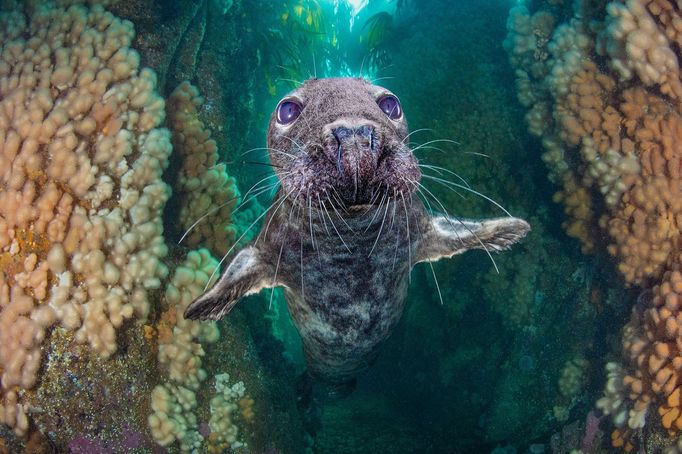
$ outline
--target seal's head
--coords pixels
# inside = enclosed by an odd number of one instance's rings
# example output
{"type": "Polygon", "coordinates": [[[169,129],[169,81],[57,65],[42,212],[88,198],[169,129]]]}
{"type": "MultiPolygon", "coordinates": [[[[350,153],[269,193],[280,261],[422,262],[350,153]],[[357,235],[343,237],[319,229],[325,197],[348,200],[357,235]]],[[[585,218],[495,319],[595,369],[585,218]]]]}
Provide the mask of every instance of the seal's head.
{"type": "Polygon", "coordinates": [[[300,87],[283,98],[271,116],[268,132],[268,144],[271,162],[275,168],[285,193],[293,200],[306,205],[320,202],[355,207],[370,204],[378,204],[384,194],[395,196],[402,194],[406,197],[415,190],[420,177],[418,162],[407,145],[408,127],[398,98],[389,91],[360,78],[309,79],[300,87]]]}

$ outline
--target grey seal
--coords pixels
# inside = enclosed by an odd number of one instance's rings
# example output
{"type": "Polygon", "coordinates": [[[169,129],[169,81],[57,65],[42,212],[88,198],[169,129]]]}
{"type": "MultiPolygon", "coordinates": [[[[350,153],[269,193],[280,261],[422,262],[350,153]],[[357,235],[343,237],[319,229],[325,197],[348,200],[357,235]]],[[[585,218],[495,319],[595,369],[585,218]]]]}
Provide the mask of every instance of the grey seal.
{"type": "Polygon", "coordinates": [[[449,215],[431,215],[417,195],[421,174],[418,162],[407,144],[408,128],[399,99],[388,90],[360,78],[310,79],[281,100],[270,119],[267,137],[269,158],[281,185],[255,239],[235,255],[214,286],[191,304],[184,314],[189,319],[216,320],[228,313],[241,298],[267,288],[282,286],[292,318],[301,336],[309,373],[331,384],[346,384],[369,365],[401,317],[407,294],[409,276],[414,264],[448,258],[474,248],[496,251],[506,249],[526,235],[530,227],[524,220],[512,217],[483,220],[465,220],[449,215]]]}

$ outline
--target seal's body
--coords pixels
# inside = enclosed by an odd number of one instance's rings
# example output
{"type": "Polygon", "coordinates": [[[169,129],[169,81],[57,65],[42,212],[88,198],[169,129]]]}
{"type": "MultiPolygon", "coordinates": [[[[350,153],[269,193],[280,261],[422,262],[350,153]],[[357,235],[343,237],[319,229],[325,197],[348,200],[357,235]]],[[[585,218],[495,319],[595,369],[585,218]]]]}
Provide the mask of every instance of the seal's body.
{"type": "MultiPolygon", "coordinates": [[[[331,214],[338,232],[331,226],[325,212],[304,213],[301,223],[290,223],[285,212],[277,220],[286,230],[273,236],[269,247],[277,258],[282,239],[287,239],[283,250],[278,279],[285,285],[285,292],[289,310],[302,338],[307,361],[311,373],[332,382],[342,382],[351,378],[372,360],[380,343],[386,339],[399,319],[404,306],[410,268],[410,255],[414,255],[417,242],[410,242],[405,210],[401,203],[392,203],[383,207],[380,214],[373,210],[365,210],[344,214],[344,223],[334,218],[336,214],[331,214]],[[312,218],[312,236],[309,230],[312,218]],[[292,228],[302,229],[296,233],[292,228]]],[[[411,203],[408,198],[407,212],[410,218],[410,227],[417,236],[417,220],[423,219],[422,204],[411,203]]]]}
{"type": "Polygon", "coordinates": [[[525,235],[530,227],[525,221],[511,217],[480,221],[466,221],[450,216],[430,216],[416,195],[421,175],[417,161],[407,145],[407,127],[399,101],[393,94],[362,79],[312,79],[282,100],[271,118],[268,134],[269,157],[282,185],[267,213],[258,237],[234,257],[214,287],[194,302],[185,313],[186,318],[218,319],[228,312],[241,297],[269,287],[283,286],[290,312],[303,341],[309,372],[334,384],[346,383],[369,364],[400,318],[405,302],[410,271],[416,263],[436,260],[476,248],[494,251],[505,249],[525,235]]]}

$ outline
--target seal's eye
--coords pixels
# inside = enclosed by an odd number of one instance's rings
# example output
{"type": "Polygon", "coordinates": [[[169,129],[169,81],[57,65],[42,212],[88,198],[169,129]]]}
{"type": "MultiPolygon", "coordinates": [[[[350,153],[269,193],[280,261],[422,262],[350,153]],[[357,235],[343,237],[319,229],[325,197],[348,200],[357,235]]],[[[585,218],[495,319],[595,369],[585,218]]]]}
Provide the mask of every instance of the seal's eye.
{"type": "Polygon", "coordinates": [[[400,103],[398,99],[393,95],[387,94],[378,99],[377,104],[386,115],[390,118],[394,120],[398,119],[402,116],[402,112],[400,103]]]}
{"type": "Polygon", "coordinates": [[[297,102],[292,100],[284,100],[278,105],[277,110],[276,116],[277,122],[283,125],[286,125],[291,123],[297,119],[301,113],[302,109],[301,105],[297,102]]]}

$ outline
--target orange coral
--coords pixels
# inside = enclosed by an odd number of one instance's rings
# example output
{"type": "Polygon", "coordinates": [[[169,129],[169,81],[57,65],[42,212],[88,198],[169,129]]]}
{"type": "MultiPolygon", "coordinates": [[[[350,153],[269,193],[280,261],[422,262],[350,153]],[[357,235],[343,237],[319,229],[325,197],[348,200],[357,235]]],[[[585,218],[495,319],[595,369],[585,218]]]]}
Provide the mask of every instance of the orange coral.
{"type": "Polygon", "coordinates": [[[512,63],[516,67],[520,102],[530,108],[527,118],[531,132],[542,137],[550,178],[561,187],[554,200],[563,204],[568,218],[563,224],[569,235],[580,239],[584,250],[591,250],[600,234],[606,232],[611,237],[607,249],[617,260],[618,267],[627,284],[653,288],[651,301],[634,309],[622,337],[625,368],[611,363],[605,396],[597,405],[612,416],[616,429],[612,435],[612,445],[628,451],[633,449],[632,434],[646,424],[648,414],[657,411],[662,425],[672,435],[682,430],[682,311],[682,254],[682,78],[676,55],[682,43],[682,15],[676,3],[670,0],[614,0],[606,6],[606,16],[597,22],[575,3],[572,18],[554,28],[549,43],[529,39],[533,19],[548,12],[542,10],[532,15],[524,6],[513,7],[508,24],[509,35],[505,43],[512,63]],[[533,51],[547,47],[552,58],[532,62],[533,51]],[[597,207],[604,207],[603,213],[596,215],[597,207]]]}
{"type": "Polygon", "coordinates": [[[173,329],[177,322],[177,309],[174,305],[167,310],[168,311],[163,312],[159,321],[156,327],[158,335],[158,342],[161,344],[168,344],[172,342],[173,334],[173,329]]]}
{"type": "Polygon", "coordinates": [[[630,452],[634,449],[634,445],[629,441],[630,435],[629,431],[622,431],[618,429],[613,431],[611,436],[612,440],[612,445],[617,448],[622,448],[626,452],[630,452]]]}
{"type": "Polygon", "coordinates": [[[143,331],[145,339],[150,342],[154,340],[156,336],[157,333],[153,326],[149,325],[143,325],[143,331]]]}
{"type": "Polygon", "coordinates": [[[238,406],[239,406],[242,418],[248,423],[252,423],[254,419],[255,414],[253,409],[254,401],[251,397],[245,396],[238,400],[238,406]]]}
{"type": "Polygon", "coordinates": [[[583,253],[592,251],[594,247],[592,227],[593,213],[590,194],[587,189],[579,185],[575,177],[572,173],[567,173],[563,182],[563,188],[554,195],[553,199],[555,202],[564,204],[564,211],[569,219],[562,223],[568,235],[581,241],[583,253]]]}

